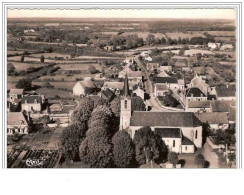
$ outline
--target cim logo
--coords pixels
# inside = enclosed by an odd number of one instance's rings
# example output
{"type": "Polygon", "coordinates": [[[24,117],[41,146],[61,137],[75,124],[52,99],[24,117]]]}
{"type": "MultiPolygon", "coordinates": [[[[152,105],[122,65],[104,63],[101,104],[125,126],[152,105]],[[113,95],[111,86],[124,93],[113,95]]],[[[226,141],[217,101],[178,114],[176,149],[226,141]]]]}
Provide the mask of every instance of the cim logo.
{"type": "Polygon", "coordinates": [[[26,165],[30,167],[39,167],[43,165],[43,161],[46,159],[31,159],[29,157],[26,161],[26,165]]]}

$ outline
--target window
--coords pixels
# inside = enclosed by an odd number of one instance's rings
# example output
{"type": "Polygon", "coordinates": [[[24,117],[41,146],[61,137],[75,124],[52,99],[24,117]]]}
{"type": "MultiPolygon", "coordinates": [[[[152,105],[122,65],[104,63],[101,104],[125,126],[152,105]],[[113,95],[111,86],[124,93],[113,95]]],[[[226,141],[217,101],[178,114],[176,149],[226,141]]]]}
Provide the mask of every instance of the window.
{"type": "Polygon", "coordinates": [[[187,146],[185,146],[185,150],[187,150],[187,146]]]}
{"type": "Polygon", "coordinates": [[[125,100],[125,109],[127,109],[127,100],[125,100]]]}
{"type": "Polygon", "coordinates": [[[175,140],[173,140],[173,147],[175,147],[175,140]]]}
{"type": "Polygon", "coordinates": [[[196,129],[195,135],[195,139],[197,139],[198,135],[198,131],[196,129]]]}

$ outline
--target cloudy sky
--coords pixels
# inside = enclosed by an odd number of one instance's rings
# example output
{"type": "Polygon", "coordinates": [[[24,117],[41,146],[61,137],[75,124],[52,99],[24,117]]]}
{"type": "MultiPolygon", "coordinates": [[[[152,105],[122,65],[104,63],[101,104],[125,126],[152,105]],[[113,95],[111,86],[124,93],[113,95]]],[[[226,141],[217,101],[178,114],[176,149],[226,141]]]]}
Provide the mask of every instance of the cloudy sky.
{"type": "Polygon", "coordinates": [[[235,9],[118,9],[79,9],[73,10],[69,9],[54,9],[56,10],[38,9],[8,9],[8,17],[11,18],[34,17],[49,17],[78,18],[83,18],[81,17],[88,18],[182,18],[201,19],[205,18],[214,19],[212,18],[221,19],[235,19],[236,14],[235,13],[235,9]]]}

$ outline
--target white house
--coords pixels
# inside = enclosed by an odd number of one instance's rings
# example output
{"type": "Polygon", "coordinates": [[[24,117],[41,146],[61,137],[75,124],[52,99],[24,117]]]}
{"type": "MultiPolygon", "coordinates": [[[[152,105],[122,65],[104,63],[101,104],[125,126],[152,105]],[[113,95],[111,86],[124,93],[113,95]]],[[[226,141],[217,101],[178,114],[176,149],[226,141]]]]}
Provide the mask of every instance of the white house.
{"type": "Polygon", "coordinates": [[[85,80],[83,81],[78,81],[73,88],[73,94],[78,96],[83,95],[83,96],[87,95],[86,88],[96,89],[97,88],[95,84],[90,80],[85,80]]]}
{"type": "Polygon", "coordinates": [[[31,112],[41,112],[42,108],[42,104],[44,103],[44,98],[45,100],[44,96],[36,95],[31,95],[29,96],[24,96],[22,99],[21,103],[21,107],[22,111],[31,112]]]}
{"type": "Polygon", "coordinates": [[[179,86],[177,78],[173,77],[156,77],[154,81],[155,84],[160,85],[166,85],[168,89],[175,91],[179,89],[184,89],[182,84],[182,82],[179,86]]]}
{"type": "Polygon", "coordinates": [[[220,47],[220,43],[215,43],[209,42],[208,44],[208,48],[209,46],[212,50],[220,47]]]}
{"type": "Polygon", "coordinates": [[[11,113],[7,113],[7,134],[16,134],[14,133],[23,134],[28,134],[28,123],[24,116],[22,112],[9,112],[11,113]]]}
{"type": "Polygon", "coordinates": [[[231,50],[235,47],[231,44],[225,44],[221,46],[220,49],[220,50],[224,51],[222,50],[231,50]]]}

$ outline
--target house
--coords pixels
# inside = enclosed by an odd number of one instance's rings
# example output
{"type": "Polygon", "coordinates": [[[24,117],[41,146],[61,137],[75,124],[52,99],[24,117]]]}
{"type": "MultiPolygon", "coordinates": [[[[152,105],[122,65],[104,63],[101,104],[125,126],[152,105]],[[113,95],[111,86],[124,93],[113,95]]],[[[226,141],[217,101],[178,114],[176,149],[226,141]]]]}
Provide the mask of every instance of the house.
{"type": "Polygon", "coordinates": [[[180,128],[155,128],[155,134],[157,134],[160,136],[167,146],[169,151],[171,152],[182,153],[193,153],[195,152],[195,148],[194,143],[187,138],[182,135],[182,132],[180,128]]]}
{"type": "Polygon", "coordinates": [[[161,71],[161,72],[157,74],[157,77],[170,77],[165,71],[161,71]]]}
{"type": "Polygon", "coordinates": [[[84,96],[90,93],[87,92],[87,89],[96,90],[97,87],[96,86],[91,80],[85,80],[83,81],[78,81],[73,88],[73,94],[79,96],[83,95],[84,96]]]}
{"type": "Polygon", "coordinates": [[[138,82],[142,82],[142,72],[140,71],[135,71],[131,70],[131,69],[128,64],[127,66],[125,66],[123,70],[119,72],[118,78],[125,78],[126,73],[128,77],[129,82],[130,81],[134,81],[140,83],[138,82]]]}
{"type": "Polygon", "coordinates": [[[171,112],[149,111],[136,111],[132,112],[131,103],[131,97],[129,92],[129,88],[128,79],[126,78],[124,82],[123,94],[121,98],[121,104],[120,125],[120,129],[126,129],[133,139],[135,132],[142,127],[149,126],[154,132],[156,128],[180,128],[182,132],[182,135],[192,141],[196,147],[201,148],[202,146],[202,124],[200,120],[191,112],[171,112]]]}
{"type": "Polygon", "coordinates": [[[103,48],[107,51],[114,51],[114,48],[116,47],[112,46],[106,46],[103,48]]]}
{"type": "Polygon", "coordinates": [[[197,87],[206,95],[210,93],[211,91],[211,89],[209,85],[204,81],[202,76],[196,75],[191,81],[189,85],[189,87],[197,87]]]}
{"type": "Polygon", "coordinates": [[[160,85],[165,85],[166,83],[167,88],[171,90],[175,90],[182,89],[182,85],[179,86],[177,78],[173,77],[157,77],[154,79],[154,83],[159,85],[162,84],[160,85]]]}
{"type": "Polygon", "coordinates": [[[170,71],[168,72],[172,71],[172,66],[159,66],[158,70],[163,71],[170,71]]]}
{"type": "Polygon", "coordinates": [[[200,112],[211,112],[211,102],[209,101],[189,101],[187,105],[187,107],[185,107],[185,110],[189,112],[195,112],[193,113],[200,112]]]}
{"type": "Polygon", "coordinates": [[[16,103],[16,100],[21,100],[22,99],[24,94],[24,90],[22,89],[10,89],[9,96],[9,101],[12,103],[16,103]]]}
{"type": "Polygon", "coordinates": [[[211,101],[211,108],[212,112],[224,112],[229,113],[230,111],[231,104],[232,105],[236,102],[232,100],[214,100],[216,101],[211,101]]]}
{"type": "Polygon", "coordinates": [[[9,112],[11,113],[7,113],[7,134],[16,134],[14,133],[23,134],[28,134],[29,126],[28,128],[28,123],[23,113],[21,112],[9,112]]]}
{"type": "Polygon", "coordinates": [[[152,60],[152,59],[149,55],[143,59],[145,59],[145,61],[151,62],[152,60]]]}
{"type": "Polygon", "coordinates": [[[132,88],[132,92],[134,96],[138,96],[142,98],[143,101],[145,97],[145,93],[141,85],[140,84],[138,85],[134,85],[132,88]]]}
{"type": "Polygon", "coordinates": [[[216,86],[215,89],[214,88],[216,94],[217,100],[236,100],[236,89],[235,85],[227,85],[225,86],[216,86]]]}
{"type": "Polygon", "coordinates": [[[209,42],[208,45],[208,47],[212,48],[210,49],[212,50],[220,47],[220,43],[215,43],[209,42]]]}
{"type": "MultiPolygon", "coordinates": [[[[116,94],[114,95],[120,95],[120,94],[123,89],[124,84],[123,82],[113,81],[108,81],[104,82],[104,83],[101,89],[104,90],[108,88],[109,89],[114,93],[116,94]]],[[[130,91],[132,91],[134,86],[139,84],[137,83],[139,82],[130,81],[129,83],[129,87],[130,91]]]]}
{"type": "Polygon", "coordinates": [[[154,86],[155,91],[154,89],[155,94],[156,98],[158,96],[164,96],[165,92],[169,91],[168,90],[167,84],[157,84],[157,82],[154,86]]]}
{"type": "Polygon", "coordinates": [[[33,33],[36,31],[33,29],[27,29],[29,30],[24,30],[24,34],[28,34],[33,33]]]}
{"type": "Polygon", "coordinates": [[[202,123],[207,123],[209,124],[211,129],[214,130],[222,129],[224,130],[228,128],[229,127],[229,123],[228,114],[223,112],[217,112],[213,113],[201,113],[197,114],[197,116],[202,123]]]}
{"type": "Polygon", "coordinates": [[[207,96],[197,87],[192,87],[186,90],[185,104],[187,108],[188,107],[188,103],[191,101],[207,101],[207,96]]]}
{"type": "Polygon", "coordinates": [[[221,49],[222,51],[225,50],[231,50],[235,47],[231,44],[224,44],[220,47],[220,51],[221,49]]]}
{"type": "Polygon", "coordinates": [[[31,95],[29,96],[24,96],[22,99],[21,103],[21,107],[22,111],[29,112],[41,112],[42,108],[42,104],[44,103],[44,96],[36,95],[31,95]]]}
{"type": "Polygon", "coordinates": [[[146,65],[148,71],[153,71],[151,70],[158,69],[160,67],[159,63],[150,62],[149,61],[146,65]]]}
{"type": "Polygon", "coordinates": [[[110,100],[111,102],[114,97],[114,93],[108,88],[105,88],[107,89],[101,91],[100,96],[102,98],[110,102],[110,100]]]}

